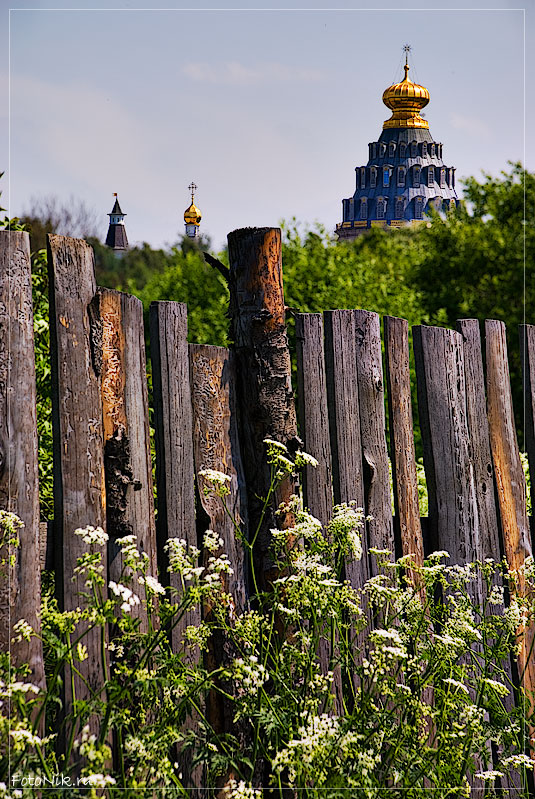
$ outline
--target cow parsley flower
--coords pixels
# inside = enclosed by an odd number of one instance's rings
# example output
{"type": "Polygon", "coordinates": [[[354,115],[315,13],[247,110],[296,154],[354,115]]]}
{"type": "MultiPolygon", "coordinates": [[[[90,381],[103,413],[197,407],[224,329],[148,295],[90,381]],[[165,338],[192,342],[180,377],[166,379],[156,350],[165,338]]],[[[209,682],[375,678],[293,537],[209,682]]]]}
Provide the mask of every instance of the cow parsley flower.
{"type": "Polygon", "coordinates": [[[156,578],[150,575],[138,575],[138,582],[143,585],[144,584],[149,591],[155,594],[165,594],[165,589],[156,578]]]}
{"type": "Polygon", "coordinates": [[[108,541],[108,536],[101,527],[94,527],[90,525],[84,528],[78,528],[74,531],[74,535],[81,537],[84,542],[91,545],[104,546],[108,541]]]}

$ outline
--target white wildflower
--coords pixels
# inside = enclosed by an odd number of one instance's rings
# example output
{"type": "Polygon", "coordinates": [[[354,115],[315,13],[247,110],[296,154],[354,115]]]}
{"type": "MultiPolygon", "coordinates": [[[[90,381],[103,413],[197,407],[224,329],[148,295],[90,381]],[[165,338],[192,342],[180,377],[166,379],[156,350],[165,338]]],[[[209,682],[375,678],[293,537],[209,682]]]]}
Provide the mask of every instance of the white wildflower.
{"type": "Polygon", "coordinates": [[[487,771],[480,772],[473,775],[477,778],[482,780],[486,782],[493,781],[497,778],[505,776],[501,771],[495,770],[489,770],[487,771]]]}
{"type": "Polygon", "coordinates": [[[469,695],[469,691],[467,687],[463,683],[452,678],[445,678],[444,683],[464,692],[467,695],[469,695]]]}
{"type": "Polygon", "coordinates": [[[500,696],[504,696],[509,693],[509,689],[505,685],[498,681],[488,678],[483,678],[482,683],[483,685],[492,689],[500,696]]]}
{"type": "Polygon", "coordinates": [[[148,575],[138,575],[138,582],[145,585],[149,591],[155,594],[165,594],[165,589],[155,577],[148,575]]]}
{"type": "Polygon", "coordinates": [[[121,610],[126,613],[130,612],[133,608],[135,606],[140,604],[140,600],[138,596],[127,587],[120,583],[119,584],[111,580],[108,585],[111,590],[114,594],[122,599],[121,610]]]}
{"type": "Polygon", "coordinates": [[[253,788],[250,783],[246,784],[242,779],[239,783],[234,779],[230,779],[223,789],[222,793],[226,799],[261,799],[262,795],[262,791],[253,788]]]}
{"type": "Polygon", "coordinates": [[[26,746],[33,746],[40,745],[42,742],[40,737],[33,734],[30,730],[22,728],[10,730],[10,735],[14,742],[15,748],[18,748],[26,746]]]}
{"type": "Polygon", "coordinates": [[[104,546],[108,541],[108,536],[101,527],[88,526],[84,528],[78,528],[74,531],[74,535],[80,536],[84,542],[91,545],[104,546]]]}
{"type": "Polygon", "coordinates": [[[318,460],[308,453],[300,451],[297,451],[295,455],[295,465],[299,468],[306,466],[311,466],[315,468],[319,465],[318,460]]]}
{"type": "Polygon", "coordinates": [[[210,529],[204,533],[203,544],[204,548],[213,553],[215,552],[224,545],[224,542],[217,532],[210,529]]]}
{"type": "Polygon", "coordinates": [[[246,660],[240,657],[234,661],[232,668],[233,675],[240,681],[240,685],[243,689],[245,693],[254,696],[257,692],[269,679],[269,674],[263,665],[259,662],[256,656],[252,655],[246,660]]]}
{"type": "Polygon", "coordinates": [[[364,511],[360,508],[356,508],[354,503],[348,504],[344,503],[334,507],[333,512],[333,516],[328,526],[329,533],[341,548],[343,552],[348,552],[356,560],[360,560],[362,556],[362,546],[360,533],[364,524],[364,511]]]}
{"type": "Polygon", "coordinates": [[[13,632],[15,633],[15,637],[12,640],[13,643],[19,642],[19,644],[22,640],[29,641],[32,635],[36,635],[34,631],[30,624],[23,619],[20,619],[13,627],[13,632]]]}
{"type": "Polygon", "coordinates": [[[506,769],[510,769],[525,768],[529,770],[533,770],[535,766],[535,762],[532,758],[525,754],[516,754],[509,757],[500,762],[500,766],[506,769]]]}
{"type": "Polygon", "coordinates": [[[288,452],[287,447],[283,444],[270,438],[266,438],[262,441],[267,445],[269,449],[279,450],[281,452],[288,452]]]}

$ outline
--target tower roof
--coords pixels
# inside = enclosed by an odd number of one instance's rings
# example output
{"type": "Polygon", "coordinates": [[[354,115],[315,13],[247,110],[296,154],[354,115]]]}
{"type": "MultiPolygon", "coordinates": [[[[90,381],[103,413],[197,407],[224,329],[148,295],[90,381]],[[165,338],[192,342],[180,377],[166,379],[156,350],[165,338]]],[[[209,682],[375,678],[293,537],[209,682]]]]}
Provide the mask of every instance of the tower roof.
{"type": "Polygon", "coordinates": [[[117,196],[116,197],[115,202],[111,212],[108,216],[120,214],[119,215],[127,216],[122,212],[117,196]]]}

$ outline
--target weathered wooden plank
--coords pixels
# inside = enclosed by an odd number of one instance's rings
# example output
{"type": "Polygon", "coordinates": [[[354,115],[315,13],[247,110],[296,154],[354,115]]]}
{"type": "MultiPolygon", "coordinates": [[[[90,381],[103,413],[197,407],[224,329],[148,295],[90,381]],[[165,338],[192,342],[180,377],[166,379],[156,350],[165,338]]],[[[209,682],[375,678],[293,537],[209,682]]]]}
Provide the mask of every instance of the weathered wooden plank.
{"type": "MultiPolygon", "coordinates": [[[[526,484],[518,449],[509,376],[505,325],[498,321],[489,320],[485,321],[488,413],[491,446],[496,482],[504,550],[510,569],[520,570],[526,559],[532,555],[532,549],[526,503],[526,484]]],[[[518,656],[518,667],[526,692],[535,692],[535,658],[533,652],[535,637],[535,627],[531,627],[525,630],[518,656]]],[[[524,578],[519,578],[518,591],[522,594],[526,588],[524,578]]]]}
{"type": "MultiPolygon", "coordinates": [[[[234,573],[223,575],[223,590],[230,595],[232,604],[228,609],[228,620],[230,625],[237,614],[242,614],[246,608],[247,593],[246,588],[248,559],[233,520],[244,536],[248,536],[247,521],[246,490],[238,439],[235,388],[234,356],[223,347],[189,344],[193,416],[193,445],[197,491],[197,527],[200,538],[207,529],[215,530],[224,543],[216,554],[227,553],[234,573]],[[230,476],[229,493],[225,498],[228,514],[221,498],[204,491],[210,488],[210,483],[200,472],[211,469],[230,476]]],[[[206,714],[210,724],[219,733],[237,733],[232,704],[219,691],[211,691],[207,697],[206,714]]],[[[229,666],[238,655],[223,632],[218,629],[211,637],[204,655],[204,665],[209,671],[229,666]]],[[[210,621],[213,615],[212,605],[206,602],[203,609],[205,620],[210,621]]],[[[208,565],[209,552],[205,550],[203,554],[204,566],[208,565]]],[[[222,683],[223,690],[229,686],[222,683]]]]}
{"type": "MultiPolygon", "coordinates": [[[[187,337],[187,310],[185,304],[173,302],[156,302],[150,306],[150,334],[153,384],[156,455],[156,472],[158,503],[157,537],[158,543],[158,558],[162,579],[169,579],[169,584],[181,594],[181,581],[178,575],[168,575],[164,546],[169,538],[183,539],[191,546],[198,546],[195,516],[194,472],[190,376],[187,337]]],[[[200,610],[185,615],[182,621],[174,627],[172,641],[174,651],[181,651],[185,626],[200,623],[200,610]]]]}
{"type": "Polygon", "coordinates": [[[14,624],[23,618],[40,634],[40,603],[41,595],[39,542],[38,446],[37,442],[36,397],[32,298],[29,236],[24,231],[0,231],[0,509],[17,515],[25,525],[18,531],[19,547],[0,546],[0,651],[5,652],[10,650],[14,664],[28,663],[31,670],[31,681],[44,688],[45,682],[42,643],[39,637],[11,644],[14,624]],[[14,566],[10,566],[10,553],[15,557],[14,566]]]}
{"type": "MultiPolygon", "coordinates": [[[[498,518],[495,497],[494,473],[490,445],[480,329],[479,321],[475,319],[462,319],[457,321],[456,327],[462,336],[463,343],[467,420],[471,446],[470,450],[474,473],[475,496],[478,512],[479,526],[478,557],[483,560],[491,558],[498,562],[502,556],[500,544],[498,518]]],[[[506,783],[502,778],[502,787],[512,789],[521,786],[516,775],[507,777],[506,783]]],[[[503,697],[504,705],[510,710],[514,705],[514,698],[512,692],[503,697]]],[[[512,685],[511,662],[508,660],[499,664],[506,672],[512,685]]],[[[504,608],[497,605],[487,605],[487,613],[502,614],[504,608]]],[[[485,601],[486,585],[479,586],[482,601],[485,601]]],[[[493,584],[502,584],[497,574],[493,584]]]]}
{"type": "Polygon", "coordinates": [[[480,330],[478,319],[462,319],[457,321],[457,330],[462,334],[465,381],[467,420],[471,446],[471,458],[473,466],[475,491],[479,523],[479,536],[477,552],[478,559],[493,558],[497,561],[501,559],[498,519],[495,500],[494,479],[488,424],[480,330]]]}
{"type": "MultiPolygon", "coordinates": [[[[335,504],[356,502],[358,507],[364,508],[363,458],[362,454],[357,369],[357,357],[355,312],[350,310],[336,310],[324,312],[325,336],[325,357],[331,448],[332,452],[333,493],[335,504]]],[[[369,576],[367,543],[365,531],[363,531],[363,557],[359,562],[351,561],[345,564],[345,575],[353,587],[361,589],[369,576]]]]}
{"type": "MultiPolygon", "coordinates": [[[[134,297],[117,291],[101,288],[98,292],[98,329],[102,350],[102,370],[101,381],[104,439],[104,464],[106,480],[107,519],[109,571],[109,578],[120,583],[124,564],[116,539],[135,534],[138,550],[148,555],[148,574],[157,576],[156,541],[148,411],[148,399],[143,328],[143,309],[141,301],[134,297]]],[[[137,605],[132,612],[141,620],[141,630],[147,630],[147,620],[145,606],[137,605]]]]}
{"type": "Polygon", "coordinates": [[[429,500],[429,536],[431,549],[447,550],[453,563],[465,564],[478,558],[479,525],[473,467],[470,457],[470,443],[467,419],[463,348],[462,336],[455,331],[436,327],[415,326],[412,331],[416,368],[419,413],[429,500]]]}
{"type": "MultiPolygon", "coordinates": [[[[303,474],[303,486],[304,506],[326,526],[332,517],[333,499],[330,438],[324,351],[324,326],[322,314],[298,314],[296,320],[298,394],[298,405],[300,432],[304,442],[305,451],[313,456],[318,462],[317,467],[307,466],[303,474]]],[[[323,673],[333,670],[333,684],[335,700],[335,712],[340,713],[343,707],[341,670],[338,666],[333,666],[333,661],[336,657],[337,641],[333,637],[334,651],[330,641],[322,638],[317,652],[323,673]]]]}
{"type": "Polygon", "coordinates": [[[296,320],[298,394],[298,405],[300,432],[303,439],[305,451],[318,460],[318,467],[306,466],[303,475],[303,487],[304,503],[311,513],[325,525],[331,519],[333,502],[331,465],[331,454],[323,341],[323,319],[321,314],[298,314],[296,320]]]}
{"type": "Polygon", "coordinates": [[[400,538],[398,550],[399,555],[412,555],[415,565],[422,566],[424,557],[422,529],[420,519],[411,399],[410,372],[408,332],[408,322],[402,319],[384,316],[385,363],[390,425],[390,445],[394,491],[394,497],[397,525],[400,538]]]}
{"type": "Polygon", "coordinates": [[[206,479],[198,473],[206,469],[216,470],[231,476],[226,504],[233,518],[247,536],[247,513],[245,483],[237,433],[234,356],[226,349],[214,346],[191,344],[189,348],[191,369],[191,383],[193,410],[193,446],[196,483],[198,487],[198,500],[203,512],[201,535],[207,529],[215,530],[224,541],[222,550],[228,555],[234,572],[228,579],[224,589],[230,593],[234,603],[233,613],[242,614],[246,605],[247,564],[244,549],[238,537],[233,523],[225,511],[221,498],[205,495],[206,479]]]}
{"type": "MultiPolygon", "coordinates": [[[[373,518],[368,523],[368,547],[395,552],[390,485],[389,464],[386,437],[386,426],[384,400],[384,388],[379,315],[363,310],[356,310],[355,315],[355,326],[357,353],[357,370],[360,416],[361,441],[362,445],[365,506],[366,513],[373,518]]],[[[378,573],[374,557],[370,557],[370,574],[378,573]]]]}
{"type": "MultiPolygon", "coordinates": [[[[52,376],[52,412],[54,443],[54,502],[56,578],[56,588],[61,605],[68,611],[85,604],[79,593],[86,591],[83,576],[72,579],[77,560],[87,549],[87,545],[73,532],[88,525],[105,528],[105,488],[99,354],[92,346],[90,308],[95,296],[94,256],[92,248],[84,241],[61,236],[48,235],[48,250],[52,376]]],[[[98,690],[103,680],[103,668],[100,656],[100,629],[88,631],[85,641],[89,657],[77,666],[82,676],[74,675],[76,698],[87,698],[89,690],[98,690]]],[[[66,679],[67,706],[71,703],[70,682],[66,679]]],[[[103,555],[104,578],[107,584],[107,563],[103,555]]]]}
{"type": "MultiPolygon", "coordinates": [[[[178,603],[182,597],[182,582],[179,575],[168,573],[168,561],[163,547],[171,537],[185,540],[189,546],[198,546],[195,511],[194,471],[192,417],[189,357],[187,339],[187,309],[185,304],[174,302],[156,302],[151,304],[149,314],[151,355],[153,374],[153,390],[156,457],[156,474],[158,505],[157,532],[157,552],[161,578],[175,590],[178,603]]],[[[171,640],[173,652],[183,652],[191,664],[200,661],[200,650],[185,648],[184,632],[188,625],[198,626],[201,621],[201,609],[197,607],[188,610],[172,629],[171,640]]],[[[177,755],[185,783],[189,789],[197,789],[197,796],[203,796],[204,772],[202,764],[192,767],[192,750],[179,751],[177,755]]],[[[198,723],[195,717],[188,717],[183,730],[194,729],[198,723]]]]}
{"type": "MultiPolygon", "coordinates": [[[[270,470],[266,463],[266,450],[263,440],[267,437],[282,442],[293,454],[299,445],[291,379],[291,363],[286,331],[282,274],[280,229],[270,228],[247,228],[234,231],[228,235],[231,337],[236,355],[237,395],[240,412],[239,430],[241,450],[246,477],[250,529],[255,530],[259,525],[254,554],[255,573],[261,588],[268,588],[274,573],[271,552],[271,528],[293,524],[293,520],[274,516],[274,508],[263,514],[263,498],[267,496],[270,483],[270,470]]],[[[285,480],[276,493],[274,506],[287,501],[295,491],[295,482],[291,476],[285,480]]]]}
{"type": "Polygon", "coordinates": [[[532,481],[532,507],[535,507],[535,325],[519,325],[520,347],[522,363],[524,397],[525,409],[525,447],[528,458],[529,470],[532,481]]]}

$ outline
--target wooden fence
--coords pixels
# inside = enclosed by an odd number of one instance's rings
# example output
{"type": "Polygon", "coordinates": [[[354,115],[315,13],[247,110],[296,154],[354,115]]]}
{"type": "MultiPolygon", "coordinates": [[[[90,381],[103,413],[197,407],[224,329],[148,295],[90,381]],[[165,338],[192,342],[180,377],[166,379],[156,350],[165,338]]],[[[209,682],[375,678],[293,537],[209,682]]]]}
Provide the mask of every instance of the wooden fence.
{"type": "MultiPolygon", "coordinates": [[[[234,350],[187,343],[187,308],[179,302],[157,302],[150,309],[150,341],[153,379],[158,515],[155,523],[149,437],[148,404],[142,307],[137,298],[95,286],[93,250],[85,241],[49,236],[50,312],[54,448],[54,521],[50,526],[58,594],[65,610],[79,606],[81,587],[71,576],[84,543],[72,534],[77,527],[102,526],[110,534],[106,579],[115,579],[122,569],[115,538],[133,532],[155,571],[165,575],[164,543],[175,536],[196,545],[200,529],[216,528],[235,569],[229,587],[238,613],[247,605],[248,591],[244,553],[218,503],[203,495],[200,471],[209,467],[231,475],[230,505],[245,530],[254,514],[263,437],[272,435],[295,447],[295,417],[289,383],[289,357],[285,330],[279,232],[254,229],[230,241],[230,281],[234,350]]],[[[410,386],[409,324],[403,319],[384,317],[384,367],[379,315],[365,310],[334,310],[319,314],[300,314],[296,318],[299,432],[306,450],[320,461],[318,469],[306,468],[303,487],[305,506],[325,523],[335,503],[356,500],[372,518],[367,527],[362,561],[348,565],[346,577],[358,588],[376,570],[370,547],[414,555],[417,564],[432,550],[448,550],[453,564],[505,555],[512,567],[519,567],[532,550],[525,481],[515,432],[504,323],[487,320],[482,338],[477,320],[459,320],[456,330],[417,325],[412,332],[418,394],[418,409],[429,500],[429,518],[420,519],[410,386]],[[395,514],[391,502],[389,460],[392,466],[395,514]],[[390,446],[388,452],[385,392],[390,446]]],[[[8,647],[12,626],[20,617],[39,627],[39,519],[30,255],[27,233],[0,232],[0,507],[17,513],[24,522],[16,566],[1,583],[0,644],[8,647]]],[[[525,325],[520,330],[524,383],[527,452],[531,471],[535,475],[535,326],[525,325]]],[[[91,687],[101,682],[97,640],[93,642],[75,683],[78,697],[84,695],[83,677],[91,687]]],[[[14,659],[30,661],[36,682],[45,683],[39,638],[13,647],[14,659]]],[[[527,689],[535,690],[535,658],[527,656],[534,639],[532,630],[518,658],[527,689]]],[[[191,615],[173,630],[173,646],[178,650],[185,625],[200,621],[191,615]]]]}

